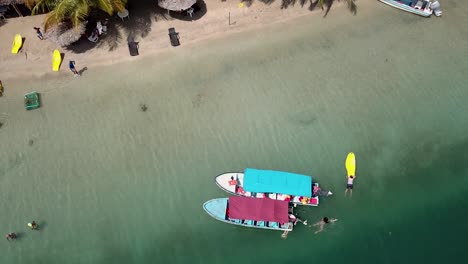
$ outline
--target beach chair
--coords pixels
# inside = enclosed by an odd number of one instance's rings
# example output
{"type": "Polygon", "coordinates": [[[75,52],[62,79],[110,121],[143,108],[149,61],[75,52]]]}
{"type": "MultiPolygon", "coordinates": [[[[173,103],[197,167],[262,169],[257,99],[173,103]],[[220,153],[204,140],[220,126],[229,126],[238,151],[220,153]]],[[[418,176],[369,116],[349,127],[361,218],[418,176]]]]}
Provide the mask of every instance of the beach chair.
{"type": "Polygon", "coordinates": [[[91,34],[87,39],[91,42],[96,43],[99,39],[99,33],[98,29],[94,29],[91,34]]]}
{"type": "Polygon", "coordinates": [[[132,39],[131,38],[128,42],[128,44],[129,52],[131,56],[135,56],[139,55],[138,47],[139,48],[138,42],[136,42],[132,39]]]}
{"type": "Polygon", "coordinates": [[[180,44],[179,39],[179,35],[175,30],[175,28],[170,28],[168,29],[169,33],[169,36],[171,44],[171,45],[175,47],[175,46],[179,46],[180,44]]]}

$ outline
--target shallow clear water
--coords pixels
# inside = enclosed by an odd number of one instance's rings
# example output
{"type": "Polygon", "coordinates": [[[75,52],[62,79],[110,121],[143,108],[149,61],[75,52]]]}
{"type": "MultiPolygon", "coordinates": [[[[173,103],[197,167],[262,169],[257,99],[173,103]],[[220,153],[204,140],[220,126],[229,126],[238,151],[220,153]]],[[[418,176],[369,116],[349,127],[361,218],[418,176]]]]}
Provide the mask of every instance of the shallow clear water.
{"type": "Polygon", "coordinates": [[[436,263],[459,259],[465,247],[463,238],[468,232],[463,220],[467,216],[468,204],[464,196],[468,188],[468,104],[468,85],[467,19],[468,3],[444,3],[444,17],[425,19],[376,3],[375,10],[362,10],[354,17],[336,9],[327,19],[313,16],[267,28],[261,32],[236,34],[228,38],[182,48],[158,57],[86,71],[82,77],[74,79],[70,76],[27,80],[6,80],[19,96],[1,98],[0,106],[0,179],[0,232],[17,231],[21,237],[15,242],[0,241],[2,260],[11,263],[269,263],[289,263],[293,261],[377,263],[413,262],[436,263]],[[234,227],[211,219],[200,207],[205,200],[228,196],[215,186],[214,177],[223,172],[241,170],[246,167],[281,170],[309,174],[336,193],[317,208],[298,208],[299,215],[313,223],[325,215],[339,218],[339,222],[319,235],[313,235],[314,229],[300,225],[283,241],[279,233],[234,227]],[[344,160],[349,151],[356,152],[358,177],[353,198],[344,198],[345,175],[344,160]],[[41,92],[43,107],[35,111],[24,112],[21,94],[32,89],[41,92]],[[42,228],[37,232],[27,231],[26,223],[34,218],[42,228]],[[140,103],[148,106],[146,113],[139,110],[140,103]]]}

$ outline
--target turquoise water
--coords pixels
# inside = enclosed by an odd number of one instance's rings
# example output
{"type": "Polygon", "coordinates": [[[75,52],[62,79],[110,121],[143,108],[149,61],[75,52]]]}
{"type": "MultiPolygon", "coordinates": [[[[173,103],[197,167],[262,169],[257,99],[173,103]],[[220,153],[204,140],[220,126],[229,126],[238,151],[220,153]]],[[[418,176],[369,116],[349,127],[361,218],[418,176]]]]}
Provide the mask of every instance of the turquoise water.
{"type": "Polygon", "coordinates": [[[0,241],[2,263],[17,263],[289,263],[293,262],[436,263],[461,260],[468,228],[463,220],[467,217],[468,159],[468,87],[467,18],[468,4],[459,2],[444,3],[444,17],[425,19],[376,3],[372,10],[362,9],[355,17],[336,10],[325,19],[314,16],[272,26],[260,32],[236,34],[226,38],[182,48],[170,53],[125,64],[87,70],[80,79],[69,76],[26,80],[1,80],[17,94],[0,99],[0,184],[0,230],[4,233],[15,230],[20,236],[16,242],[0,241]],[[340,221],[316,236],[312,227],[300,225],[283,241],[279,233],[235,227],[211,219],[200,207],[206,200],[227,195],[214,185],[214,177],[223,172],[241,170],[246,167],[281,170],[312,175],[325,187],[333,190],[335,195],[323,201],[318,208],[298,208],[299,215],[313,223],[324,216],[336,217],[340,221]],[[349,151],[356,152],[358,177],[353,198],[344,198],[345,175],[344,160],[349,151]],[[41,92],[43,108],[28,112],[23,109],[21,94],[32,89],[41,92]],[[27,231],[26,222],[37,220],[41,228],[38,232],[27,231]],[[139,110],[140,103],[148,106],[146,113],[139,110]]]}

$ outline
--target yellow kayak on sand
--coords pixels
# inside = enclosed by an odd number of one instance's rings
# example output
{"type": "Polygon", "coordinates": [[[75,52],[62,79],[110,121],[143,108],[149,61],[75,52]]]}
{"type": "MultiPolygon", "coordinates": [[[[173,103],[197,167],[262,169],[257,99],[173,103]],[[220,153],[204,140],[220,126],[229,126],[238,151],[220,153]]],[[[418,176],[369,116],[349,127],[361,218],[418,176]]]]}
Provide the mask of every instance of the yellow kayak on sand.
{"type": "Polygon", "coordinates": [[[55,49],[53,53],[52,63],[52,67],[53,71],[59,71],[60,66],[62,61],[62,58],[60,53],[59,50],[55,49]]]}
{"type": "Polygon", "coordinates": [[[351,153],[348,153],[345,163],[345,165],[347,172],[347,176],[357,176],[355,175],[356,169],[356,164],[355,155],[353,152],[349,152],[351,153]]]}
{"type": "Polygon", "coordinates": [[[14,38],[14,40],[12,46],[11,53],[13,54],[17,54],[22,46],[23,42],[21,35],[17,34],[16,34],[14,38]]]}

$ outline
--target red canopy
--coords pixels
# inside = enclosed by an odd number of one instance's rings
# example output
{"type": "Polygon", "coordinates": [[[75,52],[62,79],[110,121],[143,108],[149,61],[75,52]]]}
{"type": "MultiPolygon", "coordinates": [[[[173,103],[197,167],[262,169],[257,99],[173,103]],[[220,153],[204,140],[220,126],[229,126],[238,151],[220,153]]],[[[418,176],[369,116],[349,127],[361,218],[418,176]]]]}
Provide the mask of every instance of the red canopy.
{"type": "Polygon", "coordinates": [[[273,200],[268,198],[257,198],[238,196],[230,196],[228,205],[229,209],[229,217],[233,219],[239,219],[261,221],[269,221],[273,222],[286,223],[289,221],[288,216],[288,202],[286,201],[273,200]]]}

